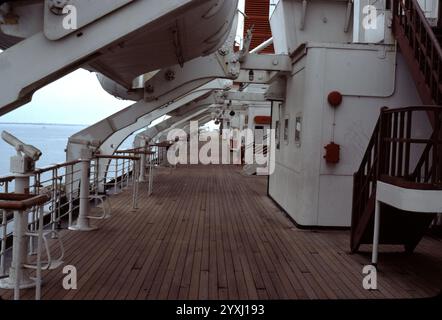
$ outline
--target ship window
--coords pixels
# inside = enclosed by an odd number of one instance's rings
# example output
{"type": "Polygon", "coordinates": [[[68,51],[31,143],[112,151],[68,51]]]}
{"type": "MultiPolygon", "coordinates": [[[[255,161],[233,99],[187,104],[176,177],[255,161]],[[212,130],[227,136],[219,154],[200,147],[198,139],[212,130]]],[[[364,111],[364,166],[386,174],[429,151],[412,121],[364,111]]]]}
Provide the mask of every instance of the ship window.
{"type": "Polygon", "coordinates": [[[289,135],[289,120],[287,117],[284,121],[284,140],[287,144],[288,143],[289,135]]]}
{"type": "Polygon", "coordinates": [[[301,116],[297,116],[295,122],[295,143],[297,147],[300,147],[301,143],[301,136],[302,124],[302,120],[301,116]]]}
{"type": "Polygon", "coordinates": [[[280,122],[278,121],[276,121],[275,126],[275,133],[276,149],[278,149],[279,151],[280,147],[280,122]]]}

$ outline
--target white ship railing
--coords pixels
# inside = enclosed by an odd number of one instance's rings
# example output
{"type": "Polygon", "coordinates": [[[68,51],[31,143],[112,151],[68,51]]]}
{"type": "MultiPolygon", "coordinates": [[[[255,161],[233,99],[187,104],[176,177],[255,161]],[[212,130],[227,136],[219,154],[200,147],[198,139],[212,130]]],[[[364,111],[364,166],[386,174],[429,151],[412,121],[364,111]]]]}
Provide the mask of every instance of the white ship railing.
{"type": "MultiPolygon", "coordinates": [[[[1,241],[0,248],[0,277],[5,275],[5,263],[6,245],[7,227],[8,215],[6,211],[0,210],[1,221],[0,240],[1,241]]],[[[10,184],[15,178],[11,176],[0,177],[0,192],[8,193],[10,184]]]]}
{"type": "MultiPolygon", "coordinates": [[[[74,219],[78,218],[80,207],[80,193],[81,179],[76,177],[81,177],[82,160],[71,161],[37,169],[30,175],[29,192],[36,195],[49,195],[48,201],[38,207],[34,207],[24,212],[24,217],[27,217],[29,232],[38,232],[39,209],[43,214],[43,229],[55,231],[64,227],[72,227],[74,219]],[[65,184],[69,182],[70,188],[65,184]]],[[[103,197],[107,197],[106,192],[110,190],[112,195],[132,186],[133,209],[137,209],[139,173],[139,157],[119,155],[120,156],[97,155],[90,161],[90,171],[88,175],[89,202],[95,202],[96,206],[100,201],[103,206],[103,216],[87,216],[90,218],[103,219],[107,217],[108,212],[105,207],[105,201],[103,197]],[[100,180],[99,168],[100,159],[110,160],[106,170],[105,178],[100,180]]],[[[6,277],[8,272],[6,267],[8,252],[11,248],[14,219],[12,213],[0,210],[0,278],[6,277]]],[[[15,175],[0,177],[0,193],[8,194],[14,191],[15,175]]],[[[29,237],[28,255],[36,254],[36,238],[29,237]]],[[[55,238],[56,233],[54,232],[52,237],[55,238]]]]}

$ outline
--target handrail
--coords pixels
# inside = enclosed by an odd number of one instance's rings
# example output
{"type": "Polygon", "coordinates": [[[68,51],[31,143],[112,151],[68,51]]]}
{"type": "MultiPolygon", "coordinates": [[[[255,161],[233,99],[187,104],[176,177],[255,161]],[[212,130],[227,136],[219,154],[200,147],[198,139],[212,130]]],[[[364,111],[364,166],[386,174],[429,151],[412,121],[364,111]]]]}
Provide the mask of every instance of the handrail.
{"type": "Polygon", "coordinates": [[[393,0],[393,13],[394,29],[397,39],[406,59],[410,63],[411,71],[417,82],[417,87],[422,99],[427,103],[442,104],[442,48],[429,23],[420,5],[417,0],[393,0]]]}
{"type": "Polygon", "coordinates": [[[128,154],[141,155],[139,154],[144,155],[142,154],[149,155],[154,154],[157,152],[144,150],[135,151],[135,149],[134,149],[130,151],[124,150],[123,151],[125,152],[116,152],[114,153],[124,154],[128,154]]]}
{"type": "Polygon", "coordinates": [[[8,176],[4,176],[0,177],[0,183],[10,182],[14,180],[15,180],[15,176],[10,175],[8,176]]]}
{"type": "MultiPolygon", "coordinates": [[[[138,189],[138,169],[136,163],[140,158],[136,156],[98,155],[90,160],[78,160],[52,165],[34,170],[29,177],[30,194],[21,194],[9,193],[8,185],[17,177],[11,175],[1,178],[0,183],[3,191],[0,195],[0,212],[2,236],[0,238],[1,247],[0,254],[0,276],[5,275],[5,251],[10,248],[10,242],[12,235],[9,231],[11,225],[14,211],[22,211],[28,213],[31,219],[28,224],[28,229],[33,233],[40,225],[38,212],[41,212],[41,224],[45,228],[49,225],[53,232],[60,227],[64,218],[68,217],[68,227],[72,227],[75,215],[80,215],[82,201],[80,188],[83,184],[97,194],[99,180],[94,178],[99,176],[99,159],[109,159],[121,164],[116,170],[115,182],[111,184],[122,188],[129,186],[129,181],[133,180],[133,207],[137,209],[138,189]],[[77,175],[85,169],[76,165],[85,162],[94,162],[94,166],[89,166],[89,171],[85,182],[77,175]]],[[[29,254],[35,253],[35,242],[29,238],[29,254]]],[[[85,197],[88,202],[96,198],[90,197],[85,197]]],[[[107,217],[105,211],[103,217],[107,217]]],[[[109,168],[105,168],[107,173],[109,168]]]]}
{"type": "Polygon", "coordinates": [[[395,11],[393,12],[399,13],[398,9],[400,8],[404,10],[404,11],[413,9],[417,13],[424,28],[427,34],[431,40],[434,46],[440,57],[442,57],[442,49],[437,38],[436,37],[420,5],[417,0],[394,0],[394,7],[395,11]]]}
{"type": "Polygon", "coordinates": [[[382,108],[378,120],[359,167],[354,176],[353,192],[351,244],[352,250],[356,250],[362,230],[358,228],[360,221],[370,221],[362,217],[374,210],[372,199],[376,192],[377,181],[382,177],[400,178],[402,180],[420,184],[426,184],[427,189],[430,185],[435,189],[439,189],[442,184],[442,169],[439,164],[442,163],[442,141],[440,137],[442,126],[442,106],[413,106],[395,109],[382,108]],[[433,131],[429,139],[417,139],[412,137],[413,127],[413,115],[417,112],[432,113],[434,121],[433,131]],[[414,163],[411,159],[412,146],[421,145],[425,145],[421,157],[414,163]]]}
{"type": "MultiPolygon", "coordinates": [[[[410,150],[412,144],[424,144],[426,145],[423,151],[422,156],[416,164],[416,168],[423,164],[422,159],[433,147],[435,152],[434,157],[439,156],[442,141],[440,135],[442,116],[442,106],[414,106],[405,108],[391,109],[384,108],[381,112],[380,119],[380,125],[376,129],[379,136],[379,147],[376,151],[377,155],[380,160],[378,164],[378,169],[376,174],[376,178],[384,174],[394,177],[403,177],[411,180],[416,169],[412,171],[409,170],[410,162],[410,150]],[[432,113],[435,121],[433,131],[430,137],[425,139],[412,137],[413,115],[416,112],[432,113]]],[[[364,158],[362,164],[366,162],[364,158]]],[[[433,177],[437,180],[439,178],[433,177]]]]}
{"type": "Polygon", "coordinates": [[[380,117],[377,122],[373,131],[373,133],[370,139],[366,150],[364,154],[360,165],[357,171],[357,173],[361,172],[364,168],[367,163],[367,160],[370,155],[370,154],[375,146],[375,144],[378,139],[377,135],[379,131],[380,121],[380,117]]]}
{"type": "MultiPolygon", "coordinates": [[[[66,162],[47,166],[39,168],[37,168],[30,174],[40,174],[65,167],[70,166],[77,164],[81,162],[81,160],[73,160],[75,161],[66,162]]],[[[16,176],[12,175],[8,175],[10,176],[4,176],[0,177],[0,183],[5,182],[10,182],[14,180],[15,180],[16,176]]]]}
{"type": "MultiPolygon", "coordinates": [[[[378,179],[380,175],[385,174],[394,177],[402,177],[411,180],[414,170],[410,171],[410,165],[412,165],[410,158],[411,146],[420,144],[431,145],[434,153],[433,164],[437,164],[438,159],[441,155],[442,140],[440,138],[440,133],[442,117],[442,107],[412,107],[410,108],[404,108],[397,110],[382,110],[381,115],[381,138],[380,143],[382,148],[379,154],[380,160],[377,175],[378,179]],[[432,115],[434,122],[434,128],[430,137],[426,139],[416,139],[411,136],[413,125],[413,114],[416,112],[424,112],[432,115]]],[[[432,174],[431,181],[435,184],[441,183],[442,176],[440,176],[440,172],[436,170],[432,174]]]]}
{"type": "Polygon", "coordinates": [[[171,146],[175,143],[172,142],[165,141],[161,142],[152,144],[149,144],[149,146],[159,147],[163,147],[166,148],[171,146]]]}
{"type": "Polygon", "coordinates": [[[133,152],[133,154],[142,154],[149,155],[156,154],[156,152],[152,151],[135,151],[137,152],[133,152]]]}
{"type": "MultiPolygon", "coordinates": [[[[245,145],[245,150],[246,150],[256,145],[256,142],[254,141],[250,143],[246,146],[245,145]]],[[[263,141],[267,140],[268,136],[269,135],[265,135],[264,137],[263,135],[263,141]]],[[[264,145],[263,143],[262,145],[264,145]]],[[[267,146],[266,144],[265,146],[267,146]]]]}
{"type": "Polygon", "coordinates": [[[396,108],[390,108],[384,107],[381,111],[382,113],[387,114],[410,111],[424,111],[422,110],[434,112],[432,111],[440,112],[442,108],[442,106],[428,105],[422,105],[420,106],[412,106],[396,108]]]}
{"type": "Polygon", "coordinates": [[[74,165],[78,164],[81,162],[80,158],[79,160],[75,160],[67,162],[51,165],[44,167],[40,168],[36,168],[36,170],[32,173],[36,174],[39,174],[51,171],[55,169],[60,169],[60,168],[74,165]]]}
{"type": "MultiPolygon", "coordinates": [[[[78,168],[74,168],[81,160],[76,160],[68,162],[60,163],[36,169],[30,173],[29,182],[30,192],[37,195],[42,195],[49,194],[50,196],[46,202],[42,204],[45,226],[50,226],[54,230],[58,227],[64,217],[69,216],[69,227],[72,223],[73,214],[79,209],[79,190],[73,188],[74,183],[79,180],[73,176],[80,170],[78,168]],[[71,177],[70,181],[67,180],[71,177]]],[[[16,176],[9,176],[0,183],[4,187],[2,192],[7,194],[2,196],[4,200],[13,201],[23,200],[21,196],[10,192],[8,184],[16,178],[16,176]]],[[[37,227],[36,213],[36,209],[28,210],[30,215],[29,228],[32,232],[37,227]]],[[[5,232],[0,240],[3,244],[11,235],[5,232]]],[[[12,222],[10,214],[4,222],[5,226],[12,222]]],[[[30,252],[33,252],[33,243],[30,241],[30,252]]]]}
{"type": "MultiPolygon", "coordinates": [[[[50,199],[44,205],[46,215],[50,214],[50,221],[47,222],[55,229],[60,220],[65,216],[69,216],[69,226],[71,226],[73,219],[73,214],[79,210],[79,187],[78,183],[79,179],[74,177],[81,170],[78,168],[74,169],[75,166],[81,163],[81,159],[71,161],[57,164],[35,169],[31,174],[31,179],[30,186],[33,193],[37,194],[48,191],[51,195],[50,199]],[[71,167],[71,171],[68,172],[69,167],[71,167]],[[67,171],[60,172],[59,169],[67,171]],[[72,177],[68,182],[68,177],[72,177]]],[[[126,184],[128,184],[129,174],[134,175],[130,173],[130,167],[129,163],[132,161],[139,161],[140,157],[135,156],[115,155],[96,155],[93,159],[123,160],[123,165],[128,164],[127,168],[123,168],[121,175],[126,178],[126,184]]],[[[7,185],[16,178],[11,175],[0,178],[0,185],[6,185],[3,192],[9,192],[7,185]]],[[[12,193],[8,193],[8,200],[22,200],[22,198],[12,193]]],[[[91,189],[97,189],[99,181],[95,179],[89,183],[91,189]]],[[[98,171],[98,165],[94,173],[97,177],[98,171]]],[[[32,220],[31,230],[36,221],[32,220]]],[[[124,187],[122,180],[121,187],[124,187]]],[[[115,182],[119,181],[115,178],[115,182]]]]}
{"type": "Polygon", "coordinates": [[[146,149],[144,148],[146,147],[140,147],[136,148],[123,150],[119,150],[115,151],[115,154],[120,154],[131,153],[136,152],[142,150],[146,149]]]}
{"type": "Polygon", "coordinates": [[[39,195],[19,194],[15,194],[15,200],[11,200],[13,197],[9,194],[0,194],[0,209],[5,210],[23,211],[31,208],[37,206],[45,204],[51,198],[47,195],[39,195]]]}
{"type": "Polygon", "coordinates": [[[100,159],[117,159],[124,160],[122,159],[129,160],[140,160],[140,158],[139,157],[127,156],[109,155],[95,155],[95,158],[100,159]]]}

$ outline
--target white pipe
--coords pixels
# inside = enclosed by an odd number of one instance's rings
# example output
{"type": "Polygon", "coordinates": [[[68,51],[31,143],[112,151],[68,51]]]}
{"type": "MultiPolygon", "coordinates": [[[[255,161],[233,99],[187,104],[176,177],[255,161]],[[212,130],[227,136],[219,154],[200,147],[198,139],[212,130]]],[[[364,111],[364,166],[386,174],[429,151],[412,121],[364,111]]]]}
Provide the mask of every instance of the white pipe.
{"type": "Polygon", "coordinates": [[[265,49],[271,45],[273,44],[273,37],[270,38],[259,45],[250,51],[250,53],[258,53],[265,49]]]}
{"type": "MultiPolygon", "coordinates": [[[[26,252],[23,247],[23,245],[25,242],[23,238],[24,236],[24,231],[22,227],[24,220],[22,216],[22,212],[16,211],[14,213],[14,230],[13,253],[13,259],[11,264],[13,269],[15,273],[14,286],[14,300],[19,300],[20,296],[20,283],[22,279],[22,275],[24,271],[22,267],[22,261],[24,260],[22,256],[23,252],[26,252]]],[[[11,269],[10,274],[12,274],[12,279],[14,275],[11,269]]]]}
{"type": "Polygon", "coordinates": [[[148,193],[149,197],[152,194],[153,190],[153,168],[154,170],[153,161],[153,154],[150,154],[149,157],[149,176],[148,193]]]}
{"type": "Polygon", "coordinates": [[[133,177],[133,208],[134,210],[138,209],[138,186],[138,174],[139,161],[137,160],[133,160],[133,167],[132,171],[133,177]]]}
{"type": "Polygon", "coordinates": [[[146,142],[143,138],[143,140],[141,140],[140,147],[144,148],[142,149],[143,153],[141,153],[140,162],[140,170],[139,181],[141,182],[145,182],[146,170],[145,171],[146,167],[146,142]]]}
{"type": "MultiPolygon", "coordinates": [[[[69,202],[69,208],[68,223],[68,227],[70,227],[72,226],[72,222],[73,204],[73,179],[74,165],[71,165],[71,172],[69,173],[70,177],[70,183],[69,202]]],[[[68,172],[67,168],[66,169],[68,172]]]]}
{"type": "Polygon", "coordinates": [[[349,33],[348,32],[350,28],[351,15],[352,13],[353,0],[348,0],[346,16],[344,31],[345,33],[349,33]]]}
{"type": "Polygon", "coordinates": [[[41,297],[42,271],[41,253],[41,250],[43,238],[43,227],[44,219],[43,221],[44,216],[43,207],[39,207],[39,209],[37,209],[37,214],[39,214],[38,221],[39,221],[38,230],[37,251],[37,260],[36,281],[36,288],[35,299],[40,301],[41,297]]]}
{"type": "MultiPolygon", "coordinates": [[[[118,159],[115,159],[115,164],[114,169],[115,167],[114,182],[114,191],[116,195],[118,191],[118,159]]],[[[104,185],[104,180],[103,183],[104,185]]]]}
{"type": "Polygon", "coordinates": [[[376,200],[375,209],[374,231],[373,237],[372,254],[372,264],[376,266],[378,261],[378,248],[379,244],[380,224],[380,202],[376,200]]]}
{"type": "Polygon", "coordinates": [[[354,2],[353,15],[354,16],[353,19],[353,43],[359,43],[361,39],[361,35],[360,24],[361,14],[360,16],[361,11],[360,0],[355,0],[354,2]]]}
{"type": "Polygon", "coordinates": [[[307,0],[303,0],[302,5],[301,21],[300,24],[300,30],[304,30],[305,26],[306,13],[307,9],[307,0]]]}
{"type": "Polygon", "coordinates": [[[4,267],[5,259],[6,244],[7,234],[7,216],[6,211],[2,211],[2,241],[1,245],[0,268],[0,274],[2,277],[5,273],[5,265],[4,267]]]}

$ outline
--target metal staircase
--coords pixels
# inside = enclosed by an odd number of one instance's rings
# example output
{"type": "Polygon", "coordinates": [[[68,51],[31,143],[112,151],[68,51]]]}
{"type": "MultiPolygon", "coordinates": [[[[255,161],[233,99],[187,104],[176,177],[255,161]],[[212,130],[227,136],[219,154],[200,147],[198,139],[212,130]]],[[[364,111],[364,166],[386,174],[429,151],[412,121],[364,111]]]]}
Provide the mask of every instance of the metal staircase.
{"type": "MultiPolygon", "coordinates": [[[[413,107],[398,109],[383,109],[376,125],[359,169],[354,175],[351,240],[351,251],[356,252],[361,244],[372,244],[377,181],[381,181],[404,188],[418,190],[438,190],[442,188],[442,155],[441,124],[442,108],[434,105],[442,105],[442,52],[441,45],[442,35],[441,20],[437,27],[432,27],[428,21],[417,0],[393,0],[393,30],[401,51],[406,60],[420,96],[426,107],[413,107]],[[415,138],[416,132],[422,131],[422,127],[416,130],[414,121],[421,112],[426,112],[429,119],[428,129],[433,133],[427,138],[415,138]],[[413,159],[415,154],[420,154],[419,159],[413,159]]],[[[434,218],[434,215],[421,215],[409,214],[390,206],[384,204],[380,207],[382,213],[380,243],[389,244],[403,244],[407,252],[412,252],[424,234],[434,218]]]]}
{"type": "MultiPolygon", "coordinates": [[[[360,245],[372,243],[377,181],[381,181],[404,188],[418,190],[442,190],[442,107],[436,106],[422,106],[397,109],[383,108],[358,171],[354,175],[351,239],[351,252],[357,251],[360,245]],[[428,138],[423,138],[415,133],[422,131],[422,127],[416,129],[416,124],[422,124],[422,120],[425,120],[425,112],[433,121],[433,127],[428,138]]],[[[381,205],[382,214],[381,225],[380,243],[387,244],[403,244],[407,252],[412,252],[436,215],[428,215],[410,214],[387,205],[381,205]]]]}
{"type": "Polygon", "coordinates": [[[420,96],[424,104],[429,105],[442,105],[442,51],[441,47],[442,31],[441,20],[438,27],[432,27],[428,21],[417,0],[393,0],[393,30],[401,51],[405,58],[415,81],[420,96]]]}

